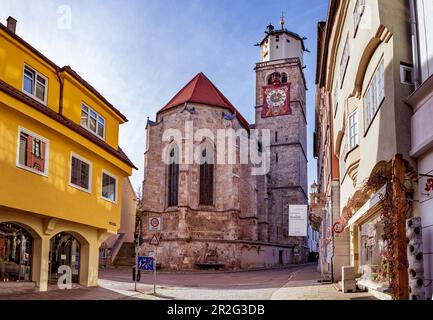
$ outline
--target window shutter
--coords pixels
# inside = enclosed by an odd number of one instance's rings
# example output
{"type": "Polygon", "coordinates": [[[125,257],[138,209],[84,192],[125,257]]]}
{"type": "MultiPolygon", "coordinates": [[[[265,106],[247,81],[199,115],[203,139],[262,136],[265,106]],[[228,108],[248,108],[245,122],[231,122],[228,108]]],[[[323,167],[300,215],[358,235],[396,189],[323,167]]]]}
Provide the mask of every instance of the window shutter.
{"type": "Polygon", "coordinates": [[[27,137],[27,161],[26,166],[32,168],[33,166],[34,157],[33,156],[33,136],[32,138],[29,134],[27,137]]]}

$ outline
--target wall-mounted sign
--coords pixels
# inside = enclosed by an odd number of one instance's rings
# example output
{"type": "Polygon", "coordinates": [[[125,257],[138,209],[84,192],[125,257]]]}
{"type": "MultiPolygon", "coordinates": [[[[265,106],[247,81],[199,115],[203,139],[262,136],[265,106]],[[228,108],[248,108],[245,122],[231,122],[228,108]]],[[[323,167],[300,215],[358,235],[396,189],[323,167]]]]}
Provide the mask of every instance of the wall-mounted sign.
{"type": "Polygon", "coordinates": [[[300,237],[307,237],[308,233],[307,234],[308,216],[308,205],[289,205],[289,236],[300,237]]]}
{"type": "Polygon", "coordinates": [[[426,176],[420,176],[419,184],[420,192],[420,201],[421,203],[433,199],[433,177],[429,176],[433,174],[433,172],[429,172],[426,176]]]}
{"type": "Polygon", "coordinates": [[[160,232],[161,230],[162,222],[162,218],[160,217],[149,217],[148,224],[148,230],[151,232],[160,232]]]}
{"type": "Polygon", "coordinates": [[[150,245],[157,246],[159,245],[159,240],[157,235],[155,234],[154,233],[149,243],[150,245]]]}

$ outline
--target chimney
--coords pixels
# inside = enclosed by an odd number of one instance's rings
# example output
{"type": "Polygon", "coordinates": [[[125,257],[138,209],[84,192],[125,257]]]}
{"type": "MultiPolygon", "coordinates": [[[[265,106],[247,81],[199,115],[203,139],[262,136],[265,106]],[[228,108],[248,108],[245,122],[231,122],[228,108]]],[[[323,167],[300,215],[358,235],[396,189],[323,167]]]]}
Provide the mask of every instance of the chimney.
{"type": "Polygon", "coordinates": [[[11,32],[15,34],[16,32],[16,28],[17,20],[10,16],[7,19],[7,27],[11,32]]]}

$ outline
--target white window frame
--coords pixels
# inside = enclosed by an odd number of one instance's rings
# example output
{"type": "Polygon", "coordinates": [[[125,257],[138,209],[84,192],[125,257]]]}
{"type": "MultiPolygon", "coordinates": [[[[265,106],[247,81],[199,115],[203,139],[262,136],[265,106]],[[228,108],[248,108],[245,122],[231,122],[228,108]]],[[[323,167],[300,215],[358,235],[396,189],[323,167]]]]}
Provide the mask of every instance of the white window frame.
{"type": "Polygon", "coordinates": [[[80,125],[87,130],[99,138],[105,141],[106,133],[106,125],[107,127],[106,119],[87,104],[84,102],[82,102],[80,112],[80,125]],[[90,129],[90,113],[91,111],[95,113],[96,115],[96,130],[94,133],[94,131],[90,129]],[[81,118],[83,106],[87,108],[88,109],[87,124],[85,127],[81,122],[81,118]],[[104,128],[102,138],[98,133],[98,131],[99,119],[103,119],[104,123],[104,128]]]}
{"type": "Polygon", "coordinates": [[[343,183],[347,174],[346,159],[348,152],[347,134],[345,132],[344,134],[341,146],[339,162],[339,168],[340,172],[341,184],[343,183]]]}
{"type": "Polygon", "coordinates": [[[411,66],[403,64],[400,64],[400,80],[402,84],[410,85],[414,85],[414,68],[411,66]],[[412,82],[409,82],[405,81],[405,72],[408,71],[412,74],[411,75],[412,82]]]}
{"type": "Polygon", "coordinates": [[[111,173],[104,169],[102,169],[101,176],[101,198],[106,201],[116,204],[117,204],[118,200],[118,185],[119,185],[118,181],[119,181],[117,176],[111,173]],[[110,199],[103,196],[103,176],[104,174],[110,176],[110,177],[115,179],[115,199],[114,201],[110,199]]]}
{"type": "MultiPolygon", "coordinates": [[[[336,116],[338,108],[338,103],[339,105],[338,101],[339,97],[338,90],[338,85],[335,85],[335,88],[333,94],[333,107],[334,117],[336,116]]],[[[337,82],[338,84],[338,81],[337,82]]]]}
{"type": "Polygon", "coordinates": [[[48,82],[48,78],[27,64],[25,63],[23,67],[22,86],[22,92],[31,97],[39,102],[44,103],[42,104],[47,105],[48,87],[49,83],[48,82]],[[25,80],[24,82],[25,74],[25,69],[27,68],[33,72],[34,72],[35,76],[34,82],[33,85],[33,94],[28,92],[24,89],[25,85],[25,80]],[[38,76],[44,79],[46,83],[44,86],[45,88],[44,100],[39,99],[36,95],[36,83],[38,82],[37,78],[38,76]]]}
{"type": "Polygon", "coordinates": [[[357,0],[353,14],[354,24],[354,36],[356,36],[362,17],[365,11],[365,5],[366,7],[365,0],[357,0]]]}
{"type": "Polygon", "coordinates": [[[340,64],[340,70],[341,88],[343,85],[344,81],[347,71],[350,58],[350,47],[349,34],[347,34],[346,41],[345,41],[341,57],[340,64]]]}
{"type": "Polygon", "coordinates": [[[348,148],[349,152],[354,149],[359,145],[359,118],[358,111],[356,108],[356,110],[352,112],[349,116],[347,120],[347,126],[349,134],[348,135],[348,148]],[[352,123],[352,119],[354,120],[352,123]]]}
{"type": "Polygon", "coordinates": [[[45,177],[48,177],[48,172],[50,148],[50,141],[47,139],[19,125],[18,129],[17,146],[16,161],[16,165],[17,167],[31,172],[45,177]],[[39,171],[29,167],[20,164],[19,160],[20,152],[20,139],[21,133],[25,133],[45,143],[44,168],[44,172],[39,171]]]}
{"type": "Polygon", "coordinates": [[[69,170],[69,186],[85,192],[90,194],[92,191],[92,162],[89,160],[73,152],[72,151],[70,155],[69,170]],[[88,164],[89,166],[89,189],[86,189],[78,185],[73,184],[71,180],[72,180],[72,158],[75,158],[79,160],[88,164]]]}
{"type": "Polygon", "coordinates": [[[384,58],[381,58],[380,61],[376,67],[369,83],[364,93],[363,98],[364,125],[364,134],[367,133],[377,114],[382,104],[386,97],[385,90],[385,67],[384,58]],[[383,68],[383,78],[380,76],[383,68]],[[378,87],[380,84],[382,88],[378,87]],[[379,95],[380,92],[383,95],[379,95]]]}

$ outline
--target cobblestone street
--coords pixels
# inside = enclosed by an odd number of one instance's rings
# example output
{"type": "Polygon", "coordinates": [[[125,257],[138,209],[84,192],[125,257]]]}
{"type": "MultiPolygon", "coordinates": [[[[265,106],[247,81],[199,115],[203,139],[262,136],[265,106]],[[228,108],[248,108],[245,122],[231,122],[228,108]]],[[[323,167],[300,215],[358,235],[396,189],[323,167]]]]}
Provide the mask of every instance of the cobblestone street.
{"type": "Polygon", "coordinates": [[[210,299],[225,300],[367,300],[374,299],[369,293],[363,293],[343,294],[336,289],[334,285],[328,284],[320,284],[320,275],[316,270],[316,265],[308,265],[304,266],[294,266],[283,269],[266,270],[246,272],[194,273],[159,273],[157,277],[157,295],[153,296],[153,273],[143,273],[137,288],[138,293],[134,291],[134,284],[131,280],[131,269],[112,269],[100,273],[99,288],[78,288],[66,291],[52,290],[47,292],[5,296],[0,295],[0,299],[39,299],[62,300],[72,299],[97,300],[141,299],[150,300],[158,299],[179,300],[206,300],[210,299]]]}

